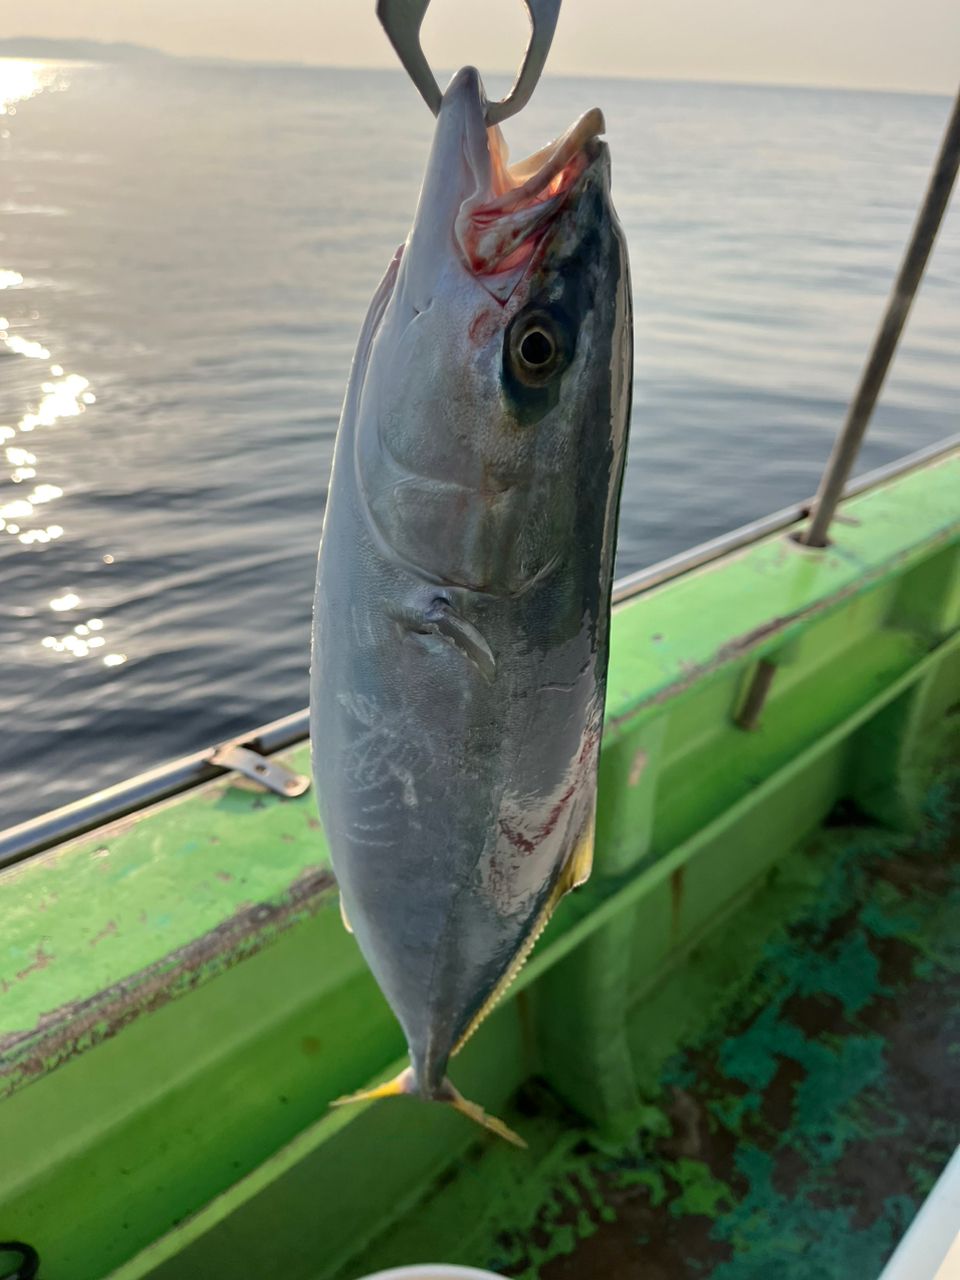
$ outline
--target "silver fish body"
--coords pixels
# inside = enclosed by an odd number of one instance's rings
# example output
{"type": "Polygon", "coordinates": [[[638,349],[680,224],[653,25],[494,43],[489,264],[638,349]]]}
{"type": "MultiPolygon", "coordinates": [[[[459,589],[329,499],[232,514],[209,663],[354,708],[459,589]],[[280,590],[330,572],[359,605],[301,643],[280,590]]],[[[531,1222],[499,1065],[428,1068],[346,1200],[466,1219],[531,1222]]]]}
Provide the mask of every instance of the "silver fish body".
{"type": "Polygon", "coordinates": [[[609,195],[609,158],[599,113],[589,113],[555,146],[508,171],[498,130],[486,130],[480,77],[469,67],[457,74],[444,97],[413,229],[377,291],[359,340],[338,435],[319,558],[311,687],[313,759],[319,803],[347,920],[408,1041],[412,1069],[392,1091],[463,1103],[446,1079],[447,1061],[519,965],[559,897],[589,872],[608,648],[610,593],[632,381],[632,324],[627,253],[609,195]]]}

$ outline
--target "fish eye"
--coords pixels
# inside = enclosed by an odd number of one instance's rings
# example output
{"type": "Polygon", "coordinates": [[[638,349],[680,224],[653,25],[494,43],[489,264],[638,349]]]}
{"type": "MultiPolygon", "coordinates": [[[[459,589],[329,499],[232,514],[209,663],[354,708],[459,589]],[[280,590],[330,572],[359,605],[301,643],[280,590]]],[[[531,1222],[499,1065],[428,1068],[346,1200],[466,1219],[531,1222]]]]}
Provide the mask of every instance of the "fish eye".
{"type": "Polygon", "coordinates": [[[528,386],[542,386],[555,374],[564,362],[563,342],[552,316],[544,312],[538,312],[521,319],[512,326],[509,337],[509,351],[510,363],[517,378],[528,386]]]}
{"type": "Polygon", "coordinates": [[[519,353],[521,361],[530,368],[540,368],[551,361],[555,353],[555,345],[552,337],[541,328],[533,327],[524,334],[519,345],[519,353]]]}

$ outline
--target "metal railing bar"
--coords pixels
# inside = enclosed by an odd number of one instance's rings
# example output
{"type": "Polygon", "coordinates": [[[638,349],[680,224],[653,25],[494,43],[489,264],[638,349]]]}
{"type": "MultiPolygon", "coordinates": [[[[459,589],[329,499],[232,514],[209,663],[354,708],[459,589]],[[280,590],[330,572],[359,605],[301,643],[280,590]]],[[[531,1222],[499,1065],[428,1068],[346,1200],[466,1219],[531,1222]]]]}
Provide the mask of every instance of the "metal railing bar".
{"type": "MultiPolygon", "coordinates": [[[[163,764],[96,793],[0,832],[0,869],[70,838],[74,838],[228,772],[210,761],[215,749],[208,748],[163,764]]],[[[272,722],[248,734],[229,741],[268,755],[303,741],[309,734],[308,711],[302,710],[272,722]]]]}

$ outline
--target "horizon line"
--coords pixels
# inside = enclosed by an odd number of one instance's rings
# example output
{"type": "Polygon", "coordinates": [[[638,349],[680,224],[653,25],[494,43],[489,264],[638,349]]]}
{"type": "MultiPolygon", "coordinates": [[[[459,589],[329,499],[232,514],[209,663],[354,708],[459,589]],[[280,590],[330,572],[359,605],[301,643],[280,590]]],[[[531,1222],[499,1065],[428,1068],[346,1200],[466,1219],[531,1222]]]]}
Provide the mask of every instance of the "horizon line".
{"type": "MultiPolygon", "coordinates": [[[[405,75],[403,67],[354,63],[333,64],[289,59],[265,61],[228,55],[174,53],[159,47],[126,40],[103,40],[85,37],[19,36],[0,37],[0,58],[45,60],[42,52],[5,54],[2,47],[7,44],[73,44],[104,48],[128,48],[175,62],[268,69],[292,69],[318,71],[379,72],[394,75],[405,75]]],[[[816,83],[759,79],[750,80],[643,73],[559,70],[552,73],[554,78],[578,80],[598,79],[631,82],[698,85],[750,89],[784,89],[814,92],[839,92],[951,99],[954,91],[841,83],[816,83]]],[[[487,68],[486,75],[514,79],[517,71],[499,68],[487,68]]],[[[47,55],[45,61],[90,61],[98,60],[47,55]]],[[[456,69],[440,67],[436,72],[454,74],[456,69]]],[[[102,59],[104,66],[116,60],[102,59]]]]}

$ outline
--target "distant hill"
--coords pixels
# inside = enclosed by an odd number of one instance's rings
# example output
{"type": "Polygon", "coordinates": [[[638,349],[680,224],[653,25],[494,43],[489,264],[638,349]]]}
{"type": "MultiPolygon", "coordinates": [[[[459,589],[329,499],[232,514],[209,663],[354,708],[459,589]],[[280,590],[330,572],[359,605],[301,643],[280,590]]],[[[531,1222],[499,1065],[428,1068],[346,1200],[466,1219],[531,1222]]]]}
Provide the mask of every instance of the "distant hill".
{"type": "Polygon", "coordinates": [[[167,60],[173,56],[151,48],[130,43],[108,42],[84,39],[52,38],[21,36],[9,38],[0,38],[0,57],[14,57],[120,63],[161,60],[167,60]]]}

